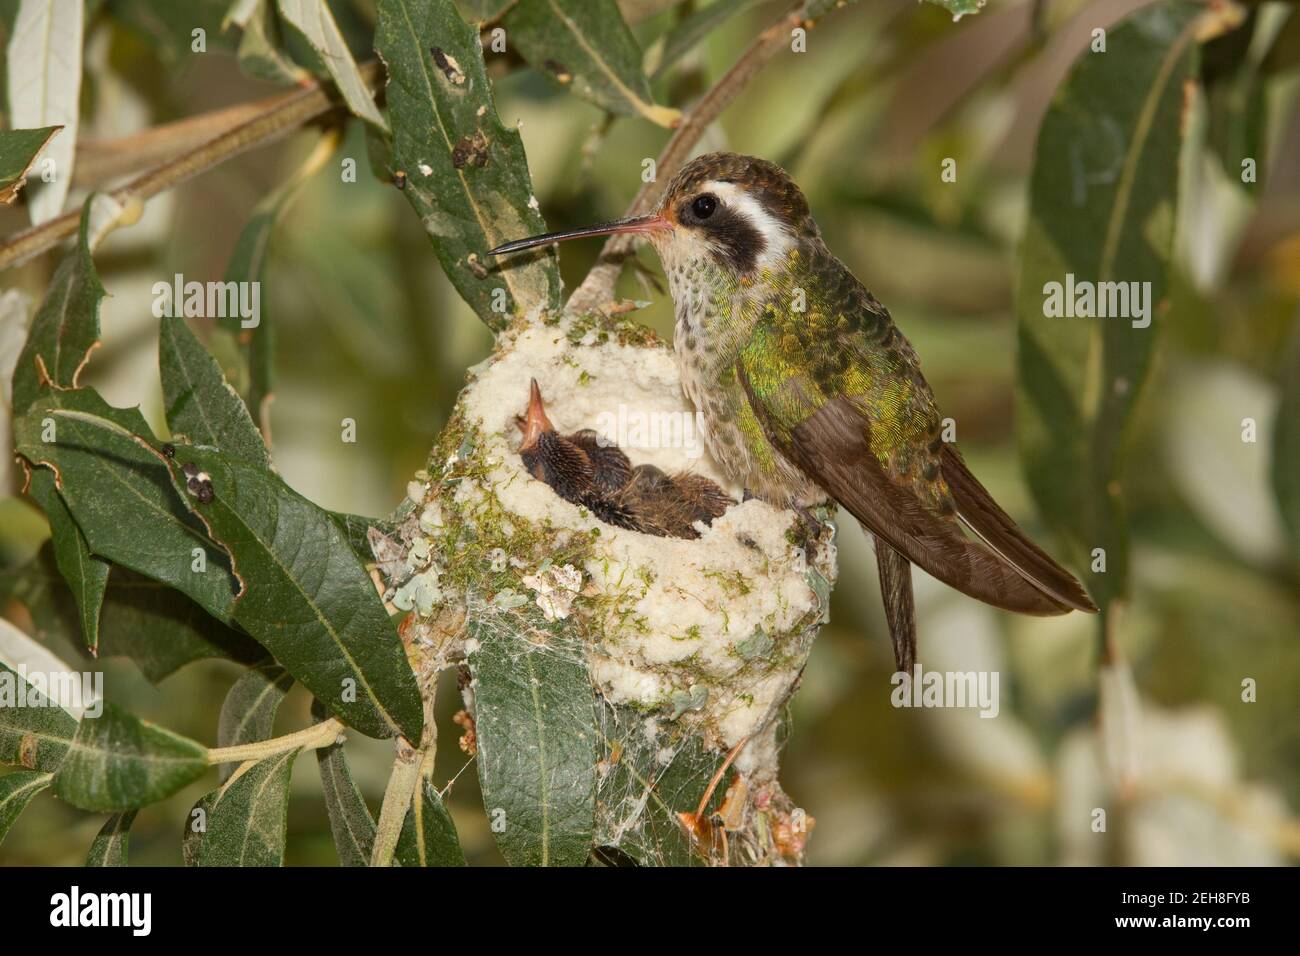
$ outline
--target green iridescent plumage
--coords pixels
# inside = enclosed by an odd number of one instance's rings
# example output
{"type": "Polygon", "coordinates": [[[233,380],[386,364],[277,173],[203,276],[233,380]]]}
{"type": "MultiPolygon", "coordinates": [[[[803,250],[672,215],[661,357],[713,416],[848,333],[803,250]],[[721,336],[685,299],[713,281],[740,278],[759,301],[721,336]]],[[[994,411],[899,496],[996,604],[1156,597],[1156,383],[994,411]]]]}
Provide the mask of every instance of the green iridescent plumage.
{"type": "Polygon", "coordinates": [[[761,406],[762,417],[782,441],[789,442],[791,431],[836,396],[845,396],[871,422],[870,449],[884,470],[895,480],[907,485],[938,514],[951,515],[954,508],[938,462],[941,418],[928,385],[921,376],[915,352],[895,326],[886,309],[824,247],[790,251],[785,269],[763,284],[768,290],[761,298],[739,364],[748,382],[748,401],[761,406]]]}

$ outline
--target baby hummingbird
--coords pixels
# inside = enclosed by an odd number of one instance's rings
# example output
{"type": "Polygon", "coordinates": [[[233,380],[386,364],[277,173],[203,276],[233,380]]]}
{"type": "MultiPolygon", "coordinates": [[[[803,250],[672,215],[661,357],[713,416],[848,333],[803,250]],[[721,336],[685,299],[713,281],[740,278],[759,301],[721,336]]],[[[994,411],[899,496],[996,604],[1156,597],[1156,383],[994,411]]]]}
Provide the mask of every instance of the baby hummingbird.
{"type": "Polygon", "coordinates": [[[661,258],[676,310],[674,344],[685,392],[701,414],[704,444],[725,472],[751,495],[808,516],[808,508],[833,500],[853,514],[874,541],[885,608],[899,670],[911,672],[915,657],[915,627],[910,569],[911,563],[968,595],[1000,608],[1039,616],[1098,610],[1075,578],[1029,539],[969,471],[955,446],[943,439],[940,414],[913,349],[883,306],[827,248],[800,189],[782,169],[767,161],[731,153],[711,153],[691,161],[672,179],[655,210],[647,215],[505,243],[489,254],[504,255],[577,237],[630,233],[646,236],[661,258]]]}
{"type": "Polygon", "coordinates": [[[522,462],[533,477],[549,485],[561,498],[586,508],[600,520],[616,526],[652,535],[693,539],[700,537],[695,524],[709,525],[734,503],[715,483],[703,476],[684,472],[670,476],[651,464],[632,466],[626,454],[614,444],[604,441],[594,430],[584,429],[565,436],[558,433],[548,418],[536,379],[531,382],[527,412],[516,419],[522,435],[519,451],[522,462]]]}

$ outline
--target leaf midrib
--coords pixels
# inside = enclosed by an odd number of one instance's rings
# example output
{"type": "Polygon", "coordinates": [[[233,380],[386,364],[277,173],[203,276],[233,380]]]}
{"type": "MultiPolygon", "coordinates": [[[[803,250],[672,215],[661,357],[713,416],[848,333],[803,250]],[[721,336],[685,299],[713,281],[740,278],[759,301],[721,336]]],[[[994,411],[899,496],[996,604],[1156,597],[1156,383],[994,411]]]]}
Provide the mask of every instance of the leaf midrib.
{"type": "MultiPolygon", "coordinates": [[[[1199,18],[1193,18],[1169,47],[1145,99],[1131,138],[1115,193],[1099,260],[1098,282],[1109,281],[1121,238],[1142,153],[1149,138],[1156,113],[1168,87],[1169,80],[1187,44],[1194,34],[1199,18]]],[[[1105,329],[1101,323],[1094,323],[1090,331],[1087,367],[1090,373],[1086,390],[1094,440],[1099,432],[1097,427],[1106,392],[1104,379],[1105,329]]]]}
{"type": "MultiPolygon", "coordinates": [[[[419,72],[424,82],[430,104],[437,121],[437,128],[445,143],[449,156],[454,148],[447,133],[446,126],[438,101],[433,89],[430,71],[420,52],[422,48],[420,38],[410,17],[406,0],[396,0],[400,7],[416,52],[416,60],[419,64],[419,72]]],[[[488,231],[488,225],[464,174],[463,170],[458,169],[452,168],[462,185],[462,190],[478,224],[481,234],[490,244],[495,234],[488,231]]],[[[519,295],[509,269],[501,271],[501,276],[510,290],[512,297],[521,308],[525,306],[525,300],[519,295]]],[[[495,116],[495,107],[489,102],[489,107],[495,116]]]]}
{"type": "Polygon", "coordinates": [[[562,24],[572,35],[577,45],[597,67],[599,70],[627,101],[643,116],[648,113],[648,103],[624,84],[613,69],[606,63],[597,50],[590,45],[576,24],[554,0],[546,0],[547,4],[562,24]]]}
{"type": "MultiPolygon", "coordinates": [[[[286,581],[290,583],[313,613],[321,627],[334,643],[348,666],[353,672],[377,712],[393,731],[399,734],[404,732],[378,699],[362,671],[332,623],[326,618],[317,604],[283,563],[277,554],[238,513],[229,507],[225,507],[226,511],[241,528],[257,543],[286,581]]],[[[279,510],[277,501],[277,516],[279,510]]]]}

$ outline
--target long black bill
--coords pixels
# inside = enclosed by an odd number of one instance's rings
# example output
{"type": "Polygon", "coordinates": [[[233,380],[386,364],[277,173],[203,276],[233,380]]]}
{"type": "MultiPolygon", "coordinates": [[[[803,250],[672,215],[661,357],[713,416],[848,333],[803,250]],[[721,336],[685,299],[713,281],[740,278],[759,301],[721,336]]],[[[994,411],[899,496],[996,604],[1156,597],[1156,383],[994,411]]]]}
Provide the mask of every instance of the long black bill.
{"type": "Polygon", "coordinates": [[[651,214],[617,220],[605,223],[572,230],[553,232],[505,243],[489,251],[488,255],[496,256],[510,254],[571,239],[626,233],[646,233],[671,228],[671,224],[660,216],[651,214]]]}

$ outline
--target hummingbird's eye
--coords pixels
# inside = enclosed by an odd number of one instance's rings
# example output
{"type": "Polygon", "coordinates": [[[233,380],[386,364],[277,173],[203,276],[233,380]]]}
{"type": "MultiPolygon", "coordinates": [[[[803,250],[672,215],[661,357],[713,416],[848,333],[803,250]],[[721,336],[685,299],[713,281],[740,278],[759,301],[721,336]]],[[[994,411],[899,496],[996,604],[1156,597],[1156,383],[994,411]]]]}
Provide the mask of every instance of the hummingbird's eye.
{"type": "Polygon", "coordinates": [[[702,220],[710,217],[717,207],[718,202],[715,196],[706,193],[699,196],[693,201],[691,208],[695,217],[702,220]]]}

